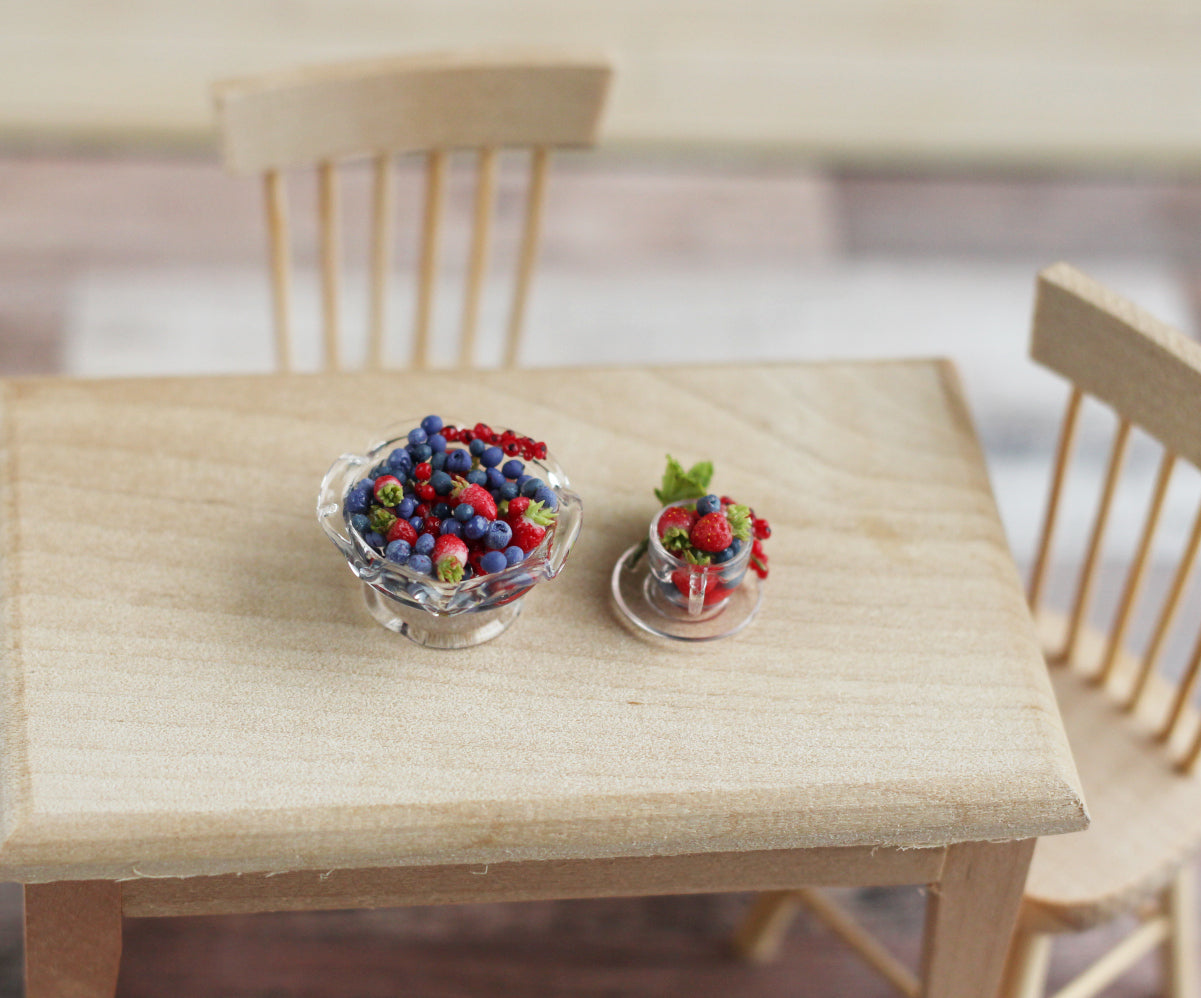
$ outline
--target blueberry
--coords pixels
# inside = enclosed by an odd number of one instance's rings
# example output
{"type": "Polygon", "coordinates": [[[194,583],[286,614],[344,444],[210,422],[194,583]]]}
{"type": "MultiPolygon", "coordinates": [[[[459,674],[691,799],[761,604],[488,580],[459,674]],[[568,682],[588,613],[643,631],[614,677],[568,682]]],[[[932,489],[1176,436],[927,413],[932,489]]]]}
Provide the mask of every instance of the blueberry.
{"type": "Polygon", "coordinates": [[[420,463],[429,460],[432,455],[432,451],[428,444],[424,443],[418,444],[410,444],[407,449],[414,464],[420,463]]]}
{"type": "Polygon", "coordinates": [[[471,540],[478,540],[483,537],[488,531],[490,521],[483,516],[478,514],[472,516],[464,525],[462,536],[466,539],[471,540]]]}
{"type": "Polygon", "coordinates": [[[535,501],[540,502],[548,509],[553,510],[557,510],[559,505],[557,494],[548,486],[543,484],[536,489],[531,497],[535,501]]]}
{"type": "Polygon", "coordinates": [[[481,469],[474,469],[466,474],[465,478],[468,483],[482,485],[486,486],[487,480],[486,473],[481,469]]]}
{"type": "Polygon", "coordinates": [[[428,436],[427,443],[435,454],[447,452],[447,440],[441,433],[436,433],[428,436]]]}
{"type": "Polygon", "coordinates": [[[415,445],[423,445],[427,443],[428,435],[425,429],[419,426],[409,431],[407,438],[410,444],[415,445]]]}
{"type": "Polygon", "coordinates": [[[415,514],[408,519],[410,524],[419,534],[423,528],[424,518],[421,516],[415,514]]]}
{"type": "Polygon", "coordinates": [[[363,538],[366,543],[377,550],[382,550],[385,545],[385,539],[383,535],[377,532],[369,530],[363,534],[363,538]]]}
{"type": "Polygon", "coordinates": [[[449,494],[454,487],[454,483],[450,474],[444,470],[432,472],[429,482],[437,495],[444,496],[449,494]]]}
{"type": "Polygon", "coordinates": [[[374,480],[386,474],[392,474],[391,468],[385,463],[381,463],[381,464],[374,466],[369,473],[368,477],[374,480]]]}
{"type": "Polygon", "coordinates": [[[411,548],[409,543],[401,538],[388,543],[385,549],[385,556],[388,560],[398,564],[404,564],[408,559],[411,553],[411,548]]]}
{"type": "Polygon", "coordinates": [[[345,511],[351,514],[365,514],[370,506],[373,498],[373,484],[363,480],[350,489],[346,497],[345,504],[345,511]]]}
{"type": "Polygon", "coordinates": [[[523,561],[526,556],[526,552],[520,547],[516,545],[511,545],[504,549],[504,554],[507,561],[508,565],[515,565],[523,561]]]}
{"type": "Polygon", "coordinates": [[[453,507],[451,503],[444,501],[440,501],[433,504],[431,510],[432,514],[440,519],[444,519],[453,515],[453,507]]]}
{"type": "Polygon", "coordinates": [[[417,539],[413,546],[414,552],[420,555],[429,555],[435,546],[436,540],[435,535],[428,533],[423,533],[417,539]]]}
{"type": "Polygon", "coordinates": [[[434,413],[425,417],[420,424],[421,429],[428,435],[432,435],[437,433],[442,429],[444,424],[442,418],[434,413]]]}
{"type": "Polygon", "coordinates": [[[523,473],[515,478],[515,482],[518,488],[519,492],[526,483],[531,480],[532,476],[523,473]]]}
{"type": "Polygon", "coordinates": [[[697,500],[695,509],[699,516],[719,511],[721,506],[719,497],[713,494],[709,494],[697,500]]]}
{"type": "Polygon", "coordinates": [[[484,541],[486,548],[502,551],[511,544],[512,536],[512,529],[506,521],[496,520],[489,524],[484,541]]]}
{"type": "Polygon", "coordinates": [[[520,486],[520,494],[527,497],[533,498],[538,489],[544,485],[540,478],[532,477],[527,477],[526,481],[520,486]]]}
{"type": "Polygon", "coordinates": [[[722,550],[714,553],[713,552],[710,556],[712,562],[716,564],[724,563],[733,558],[736,552],[732,545],[722,550]]]}
{"type": "Polygon", "coordinates": [[[355,513],[350,516],[350,524],[354,530],[358,531],[360,534],[364,534],[370,530],[370,521],[366,514],[362,513],[355,513]]]}
{"type": "Polygon", "coordinates": [[[432,571],[432,563],[427,554],[422,554],[418,553],[410,556],[407,565],[415,573],[429,575],[432,571]]]}
{"type": "Polygon", "coordinates": [[[508,562],[504,553],[499,550],[488,550],[480,557],[479,566],[484,573],[493,573],[501,571],[508,566],[508,562]]]}
{"type": "Polygon", "coordinates": [[[481,464],[487,468],[494,468],[501,464],[504,458],[504,452],[499,446],[489,446],[479,456],[481,464]]]}
{"type": "Polygon", "coordinates": [[[408,496],[402,500],[397,508],[397,512],[400,517],[405,519],[409,519],[413,516],[417,503],[417,499],[412,496],[408,496]]]}
{"type": "Polygon", "coordinates": [[[435,452],[431,456],[429,462],[433,471],[440,471],[444,470],[447,456],[444,452],[435,452]]]}
{"type": "Polygon", "coordinates": [[[486,479],[483,484],[490,490],[495,490],[500,488],[505,484],[506,480],[503,474],[496,467],[488,467],[485,471],[486,479]]]}
{"type": "Polygon", "coordinates": [[[453,514],[454,518],[459,521],[465,523],[471,519],[475,514],[474,507],[469,503],[460,503],[454,507],[453,514]]]}
{"type": "Polygon", "coordinates": [[[516,479],[524,473],[524,465],[520,460],[512,459],[504,463],[502,471],[506,478],[516,479]]]}
{"type": "Polygon", "coordinates": [[[472,469],[472,462],[470,454],[466,451],[461,449],[456,449],[447,453],[445,470],[452,474],[460,475],[464,475],[472,469]]]}
{"type": "Polygon", "coordinates": [[[483,440],[478,438],[474,438],[470,441],[468,449],[472,457],[480,457],[489,445],[483,440]]]}
{"type": "Polygon", "coordinates": [[[412,459],[408,452],[402,448],[397,448],[392,451],[387,460],[388,468],[399,477],[407,476],[412,470],[413,464],[412,459]]]}
{"type": "Polygon", "coordinates": [[[442,520],[440,529],[440,533],[444,535],[449,534],[456,536],[461,536],[463,526],[462,522],[452,517],[447,517],[442,520]]]}
{"type": "Polygon", "coordinates": [[[519,495],[519,490],[515,481],[507,481],[498,490],[499,500],[510,500],[515,498],[519,495]]]}

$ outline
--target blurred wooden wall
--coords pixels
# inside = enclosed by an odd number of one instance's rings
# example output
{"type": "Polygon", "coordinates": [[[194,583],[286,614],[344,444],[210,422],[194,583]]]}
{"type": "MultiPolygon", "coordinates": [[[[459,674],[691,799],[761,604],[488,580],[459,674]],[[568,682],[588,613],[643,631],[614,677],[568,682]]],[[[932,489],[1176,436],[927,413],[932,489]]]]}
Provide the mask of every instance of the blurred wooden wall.
{"type": "Polygon", "coordinates": [[[1193,0],[567,0],[108,0],[42,0],[0,5],[0,144],[197,145],[210,141],[209,83],[216,78],[355,56],[474,45],[562,45],[609,52],[619,69],[604,139],[620,147],[717,147],[805,154],[838,161],[1152,165],[1194,168],[1201,160],[1201,5],[1193,0]]]}

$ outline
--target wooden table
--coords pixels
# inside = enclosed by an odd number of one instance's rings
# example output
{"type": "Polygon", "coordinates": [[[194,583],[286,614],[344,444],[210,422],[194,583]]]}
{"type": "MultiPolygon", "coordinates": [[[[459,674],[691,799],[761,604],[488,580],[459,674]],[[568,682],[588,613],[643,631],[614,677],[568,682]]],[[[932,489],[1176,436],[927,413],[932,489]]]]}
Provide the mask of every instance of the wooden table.
{"type": "Polygon", "coordinates": [[[1034,837],[1081,829],[1087,822],[1069,751],[953,368],[937,361],[469,374],[330,375],[115,381],[34,380],[2,382],[4,626],[0,876],[26,883],[29,995],[113,993],[122,917],[465,901],[771,889],[808,884],[935,883],[923,972],[928,996],[966,998],[993,994],[1034,837]],[[459,653],[421,649],[368,618],[357,581],[315,523],[316,484],[336,454],[361,448],[387,425],[428,412],[507,423],[547,439],[585,501],[585,526],[563,576],[531,593],[519,621],[496,641],[459,653]],[[685,460],[714,459],[717,490],[734,493],[772,521],[771,572],[760,617],[738,637],[709,645],[657,646],[623,628],[609,601],[609,574],[619,553],[643,534],[666,452],[685,460]]]}

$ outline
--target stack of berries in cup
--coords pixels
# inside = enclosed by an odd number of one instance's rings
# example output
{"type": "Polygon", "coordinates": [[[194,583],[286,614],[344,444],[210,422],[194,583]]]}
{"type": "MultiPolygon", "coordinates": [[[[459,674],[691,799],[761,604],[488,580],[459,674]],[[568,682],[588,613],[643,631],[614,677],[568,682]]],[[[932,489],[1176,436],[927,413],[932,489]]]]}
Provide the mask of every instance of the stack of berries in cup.
{"type": "Polygon", "coordinates": [[[406,440],[350,489],[343,504],[350,525],[366,544],[391,563],[407,567],[411,572],[451,584],[498,572],[523,561],[554,529],[559,502],[551,485],[528,473],[525,462],[547,457],[546,444],[507,430],[498,432],[479,422],[469,429],[446,425],[438,415],[429,415],[408,432],[406,440]]]}

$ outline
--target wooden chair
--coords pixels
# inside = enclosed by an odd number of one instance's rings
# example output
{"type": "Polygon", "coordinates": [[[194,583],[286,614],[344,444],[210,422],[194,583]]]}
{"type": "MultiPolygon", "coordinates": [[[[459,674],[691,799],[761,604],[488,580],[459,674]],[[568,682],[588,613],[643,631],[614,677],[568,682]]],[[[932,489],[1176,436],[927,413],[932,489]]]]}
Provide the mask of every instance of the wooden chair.
{"type": "Polygon", "coordinates": [[[411,365],[428,366],[450,152],[474,149],[477,159],[474,207],[459,349],[460,366],[472,364],[482,292],[488,268],[499,150],[512,146],[530,149],[525,211],[504,351],[505,366],[516,364],[530,285],[536,262],[551,148],[593,144],[612,71],[602,58],[565,55],[450,54],[355,62],[219,83],[214,91],[227,168],[239,174],[262,173],[264,179],[278,367],[285,371],[293,367],[289,217],[285,170],[315,166],[317,174],[324,367],[333,371],[341,367],[341,230],[338,167],[345,159],[371,157],[374,175],[371,214],[368,367],[384,367],[387,295],[393,250],[394,157],[403,154],[425,155],[426,184],[421,226],[411,365]]]}
{"type": "MultiPolygon", "coordinates": [[[[1044,994],[1052,939],[1056,934],[1086,930],[1121,915],[1135,916],[1138,927],[1097,962],[1056,993],[1055,998],[1085,998],[1096,993],[1154,948],[1162,949],[1166,993],[1174,998],[1198,998],[1195,868],[1191,864],[1201,844],[1201,782],[1195,773],[1201,750],[1201,725],[1190,700],[1201,674],[1201,636],[1196,637],[1182,675],[1170,680],[1160,667],[1201,548],[1201,510],[1197,514],[1164,593],[1152,600],[1145,582],[1174,470],[1182,463],[1201,466],[1201,346],[1064,264],[1057,264],[1039,277],[1031,349],[1034,359],[1072,382],[1029,592],[1092,817],[1088,832],[1039,840],[1031,867],[1003,991],[1004,998],[1036,998],[1044,994]],[[1117,413],[1110,452],[1066,613],[1057,613],[1045,606],[1053,537],[1066,516],[1070,460],[1085,397],[1099,400],[1117,413]],[[1124,481],[1125,458],[1136,429],[1161,452],[1146,511],[1111,618],[1097,626],[1094,595],[1111,512],[1124,481]],[[1146,645],[1135,652],[1131,638],[1135,617],[1150,624],[1146,645]]],[[[916,994],[914,977],[830,900],[817,892],[761,894],[735,938],[736,948],[749,959],[769,958],[794,910],[805,905],[905,993],[916,994]]]]}

